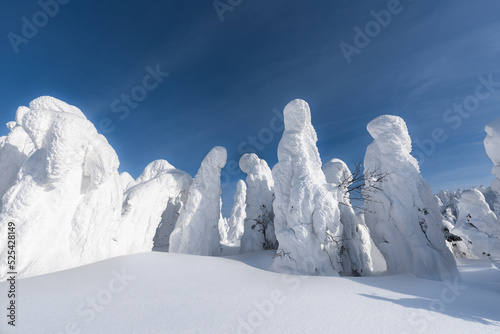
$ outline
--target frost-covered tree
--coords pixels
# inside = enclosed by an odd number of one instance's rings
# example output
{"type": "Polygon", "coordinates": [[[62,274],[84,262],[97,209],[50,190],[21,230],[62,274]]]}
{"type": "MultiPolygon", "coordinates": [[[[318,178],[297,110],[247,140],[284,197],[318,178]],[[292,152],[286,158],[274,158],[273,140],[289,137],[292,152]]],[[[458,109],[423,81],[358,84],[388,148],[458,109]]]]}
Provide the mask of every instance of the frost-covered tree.
{"type": "Polygon", "coordinates": [[[274,192],[274,183],[271,170],[265,160],[259,159],[257,155],[251,153],[241,156],[239,164],[241,170],[247,174],[246,181],[248,185],[246,196],[246,210],[244,224],[244,230],[241,242],[240,253],[245,253],[268,249],[277,249],[277,242],[273,224],[274,214],[273,210],[274,192]]]}
{"type": "MultiPolygon", "coordinates": [[[[114,254],[115,243],[113,239],[119,224],[123,191],[117,169],[119,164],[117,155],[105,139],[86,118],[80,110],[61,101],[50,97],[40,97],[30,103],[29,108],[19,107],[15,124],[11,124],[11,133],[3,142],[3,148],[0,154],[0,166],[7,164],[11,151],[14,164],[5,176],[10,178],[15,174],[15,179],[3,183],[5,193],[0,218],[1,222],[15,221],[19,236],[16,246],[23,251],[17,262],[17,272],[23,277],[64,269],[108,258],[114,254]]],[[[0,243],[0,281],[7,271],[6,251],[7,243],[0,243]]],[[[0,235],[6,235],[6,224],[1,223],[0,228],[0,235]]]]}
{"type": "Polygon", "coordinates": [[[156,250],[168,250],[168,239],[178,216],[177,211],[181,207],[192,180],[190,175],[173,167],[166,160],[156,160],[149,164],[131,187],[125,191],[120,228],[116,237],[119,247],[119,254],[126,254],[149,251],[155,246],[156,250]]]}
{"type": "Polygon", "coordinates": [[[326,179],[321,169],[322,165],[316,144],[317,140],[317,135],[311,123],[311,114],[308,104],[302,100],[293,100],[285,107],[284,112],[285,131],[278,147],[278,162],[272,170],[275,186],[275,198],[273,206],[275,215],[274,222],[276,234],[279,246],[274,264],[276,270],[299,274],[314,275],[335,275],[342,270],[339,252],[342,245],[342,227],[338,205],[328,189],[326,179]]]}
{"type": "Polygon", "coordinates": [[[373,265],[371,257],[371,243],[369,231],[363,221],[359,221],[350,202],[349,197],[348,185],[344,184],[343,181],[352,179],[352,175],[346,164],[341,159],[332,159],[323,165],[322,169],[325,175],[327,181],[331,186],[332,195],[339,204],[340,218],[343,228],[341,255],[342,263],[342,274],[358,276],[365,275],[373,271],[373,265]]]}
{"type": "Polygon", "coordinates": [[[159,251],[169,251],[169,237],[175,226],[181,208],[187,197],[187,193],[192,180],[189,174],[177,169],[165,160],[159,159],[148,164],[140,176],[133,182],[126,176],[119,175],[127,184],[125,194],[120,232],[117,237],[123,253],[133,253],[143,251],[149,251],[153,248],[159,251]]]}
{"type": "Polygon", "coordinates": [[[124,192],[128,190],[131,187],[137,184],[136,183],[136,182],[131,175],[127,172],[123,172],[121,173],[120,174],[120,179],[124,192]]]}
{"type": "Polygon", "coordinates": [[[500,118],[497,118],[486,125],[485,130],[487,134],[484,140],[484,144],[486,152],[489,157],[492,161],[494,165],[492,169],[492,174],[496,176],[491,186],[484,193],[485,196],[491,208],[499,218],[500,216],[500,118]]]}
{"type": "MultiPolygon", "coordinates": [[[[368,124],[367,129],[375,141],[368,146],[365,157],[365,170],[379,170],[383,173],[388,173],[384,181],[379,185],[380,189],[371,194],[372,201],[365,202],[365,219],[374,241],[386,260],[388,272],[392,274],[411,273],[419,277],[434,279],[450,279],[458,275],[454,257],[446,246],[442,230],[441,216],[429,186],[421,176],[417,160],[410,155],[411,147],[411,140],[405,122],[399,116],[384,115],[376,118],[368,124]]],[[[366,179],[368,187],[373,180],[366,179]]]]}
{"type": "Polygon", "coordinates": [[[34,145],[29,136],[24,129],[22,125],[22,120],[26,112],[30,112],[30,109],[26,107],[22,106],[17,109],[16,116],[16,121],[7,123],[7,127],[10,131],[8,135],[0,138],[0,168],[1,174],[0,181],[0,208],[2,204],[2,198],[9,188],[14,185],[17,179],[17,176],[22,166],[27,159],[29,154],[33,151],[34,145]]]}
{"type": "Polygon", "coordinates": [[[231,214],[227,222],[228,224],[228,231],[227,236],[228,242],[233,243],[241,239],[244,231],[244,223],[246,215],[246,198],[247,188],[246,184],[243,180],[239,180],[237,184],[237,188],[234,197],[234,203],[232,209],[231,214]]]}
{"type": "Polygon", "coordinates": [[[227,218],[223,217],[222,212],[222,201],[221,199],[220,205],[220,209],[221,211],[219,220],[218,225],[219,232],[220,238],[220,242],[223,243],[227,243],[228,241],[228,239],[227,238],[229,229],[228,222],[227,218]]]}
{"type": "Polygon", "coordinates": [[[455,228],[452,231],[453,234],[458,236],[466,242],[469,246],[471,254],[466,257],[470,258],[492,258],[492,256],[500,256],[500,224],[497,217],[487,204],[483,195],[478,189],[471,189],[462,192],[458,202],[458,217],[455,228]]]}
{"type": "Polygon", "coordinates": [[[220,246],[220,236],[219,232],[221,184],[220,178],[222,169],[226,163],[227,153],[224,147],[217,146],[213,148],[203,160],[199,169],[189,190],[187,201],[181,211],[174,230],[170,237],[170,252],[198,255],[212,255],[220,246]]]}

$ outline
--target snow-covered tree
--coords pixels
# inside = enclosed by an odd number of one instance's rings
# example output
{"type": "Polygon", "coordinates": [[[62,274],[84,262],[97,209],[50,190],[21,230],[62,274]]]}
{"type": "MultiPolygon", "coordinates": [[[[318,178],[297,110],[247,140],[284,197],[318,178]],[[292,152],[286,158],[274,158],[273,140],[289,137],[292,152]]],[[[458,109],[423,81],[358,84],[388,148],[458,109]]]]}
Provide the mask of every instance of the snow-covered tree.
{"type": "MultiPolygon", "coordinates": [[[[119,164],[117,155],[103,136],[99,135],[94,127],[79,109],[51,97],[40,97],[30,103],[29,108],[20,107],[17,112],[15,125],[11,123],[11,134],[4,140],[0,157],[0,166],[5,166],[12,157],[13,168],[7,169],[6,182],[2,182],[5,192],[0,218],[2,222],[15,221],[17,233],[23,236],[18,238],[16,246],[23,251],[18,259],[16,269],[21,277],[64,269],[104,259],[113,256],[115,244],[113,238],[119,224],[123,191],[117,169],[119,164]]],[[[0,243],[0,281],[7,271],[6,248],[8,243],[0,243]]],[[[0,235],[6,235],[6,224],[0,224],[0,235]]]]}
{"type": "Polygon", "coordinates": [[[187,193],[192,180],[189,174],[177,169],[165,160],[160,159],[150,163],[133,183],[128,176],[123,173],[120,176],[125,187],[125,198],[123,207],[122,226],[130,224],[130,228],[120,229],[126,231],[134,231],[136,238],[130,235],[118,237],[120,243],[128,244],[122,251],[126,253],[151,250],[152,246],[157,251],[169,251],[169,237],[175,226],[181,208],[187,197],[187,193]]]}
{"type": "Polygon", "coordinates": [[[341,255],[342,263],[342,274],[358,276],[365,275],[373,271],[373,265],[371,257],[371,242],[368,228],[364,223],[359,221],[354,211],[349,199],[348,186],[341,181],[352,179],[352,175],[346,164],[341,159],[332,159],[323,165],[322,169],[325,175],[327,181],[331,186],[332,195],[339,204],[340,218],[343,228],[341,255]]]}
{"type": "Polygon", "coordinates": [[[486,199],[497,216],[500,217],[500,118],[497,118],[486,125],[485,130],[487,134],[484,140],[484,144],[486,152],[489,157],[492,161],[494,165],[492,169],[492,174],[496,176],[491,186],[484,193],[486,199]]]}
{"type": "Polygon", "coordinates": [[[220,178],[222,169],[226,163],[227,153],[224,147],[217,146],[213,148],[203,160],[199,169],[189,190],[187,201],[181,211],[174,230],[170,237],[170,252],[198,255],[212,255],[214,251],[220,247],[220,236],[219,232],[221,184],[220,178]]]}
{"type": "Polygon", "coordinates": [[[285,107],[284,112],[285,131],[278,147],[278,162],[274,167],[272,172],[275,185],[275,198],[273,206],[275,215],[274,222],[276,234],[279,246],[274,263],[276,270],[299,274],[314,275],[335,275],[342,270],[339,252],[342,245],[342,227],[338,205],[331,193],[327,188],[327,182],[321,169],[322,165],[316,144],[317,140],[317,135],[311,123],[311,114],[308,104],[302,100],[293,100],[285,107]]]}
{"type": "Polygon", "coordinates": [[[241,242],[240,253],[252,252],[267,249],[277,249],[277,242],[273,224],[274,214],[273,210],[274,192],[274,183],[271,170],[265,160],[259,159],[257,155],[250,153],[242,156],[239,163],[241,170],[247,174],[246,181],[248,185],[246,196],[246,210],[244,224],[244,230],[241,242]]]}
{"type": "Polygon", "coordinates": [[[230,243],[233,243],[241,239],[244,231],[244,223],[246,215],[246,197],[247,187],[245,181],[239,180],[237,184],[237,188],[234,197],[234,203],[232,209],[231,214],[227,222],[228,224],[228,229],[227,238],[230,243]]]}
{"type": "Polygon", "coordinates": [[[22,120],[26,112],[30,112],[29,108],[21,106],[17,109],[16,116],[16,121],[7,123],[7,127],[10,131],[7,136],[1,137],[0,142],[0,168],[2,176],[0,178],[0,208],[2,203],[2,198],[9,188],[16,182],[19,171],[31,152],[34,148],[34,145],[29,136],[24,129],[22,125],[22,120]]]}
{"type": "MultiPolygon", "coordinates": [[[[411,273],[417,276],[432,279],[450,279],[458,275],[455,261],[452,254],[446,246],[442,229],[441,217],[438,206],[427,183],[421,176],[417,160],[410,155],[411,147],[411,140],[405,122],[399,116],[384,115],[376,118],[368,124],[367,130],[375,140],[367,147],[365,158],[365,170],[379,170],[383,173],[389,173],[378,187],[381,189],[374,191],[371,195],[371,201],[365,202],[365,219],[374,241],[386,260],[388,272],[392,274],[411,273]]],[[[366,179],[367,185],[377,180],[366,179]]]]}
{"type": "Polygon", "coordinates": [[[483,195],[478,189],[471,189],[462,192],[458,202],[458,217],[455,228],[452,231],[453,234],[458,236],[469,244],[470,251],[472,256],[466,256],[470,258],[492,258],[492,256],[500,256],[500,224],[497,217],[487,204],[483,195]]]}

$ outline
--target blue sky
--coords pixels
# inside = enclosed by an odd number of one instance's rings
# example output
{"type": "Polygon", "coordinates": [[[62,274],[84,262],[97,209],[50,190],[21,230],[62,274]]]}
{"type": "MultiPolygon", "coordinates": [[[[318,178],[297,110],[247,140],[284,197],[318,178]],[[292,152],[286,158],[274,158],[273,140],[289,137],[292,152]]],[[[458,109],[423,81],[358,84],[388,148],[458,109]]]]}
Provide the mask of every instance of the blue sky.
{"type": "MultiPolygon", "coordinates": [[[[421,171],[434,190],[492,183],[491,164],[482,145],[485,124],[499,115],[500,86],[480,87],[480,79],[500,82],[499,1],[361,1],[294,1],[222,0],[228,10],[218,14],[212,1],[101,1],[61,0],[56,14],[54,6],[47,7],[54,17],[38,13],[44,9],[38,1],[5,2],[2,9],[0,58],[0,124],[13,120],[16,108],[41,95],[51,95],[79,107],[107,138],[120,157],[120,171],[128,171],[136,178],[148,163],[156,159],[164,159],[194,176],[203,158],[214,145],[227,147],[230,167],[224,171],[223,212],[228,216],[236,181],[246,176],[234,167],[242,153],[252,148],[272,166],[277,162],[276,152],[282,124],[278,116],[288,101],[297,98],[305,99],[311,106],[313,123],[318,134],[318,145],[323,162],[339,157],[350,165],[362,159],[370,139],[365,124],[380,114],[394,114],[405,118],[413,140],[427,145],[427,154],[415,144],[416,154],[424,158],[421,171]],[[358,38],[357,51],[345,58],[340,44],[356,47],[356,26],[367,36],[358,38]],[[156,69],[165,74],[157,82],[145,76],[156,69]],[[466,99],[470,110],[454,111],[454,104],[463,104],[466,99]],[[36,32],[22,26],[37,23],[36,32]],[[373,10],[383,23],[374,24],[373,10]],[[433,130],[438,132],[439,144],[432,138],[433,130]],[[122,96],[132,96],[128,106],[122,96]],[[478,89],[483,99],[474,98],[478,89]]],[[[5,126],[0,135],[9,133],[5,126]]]]}

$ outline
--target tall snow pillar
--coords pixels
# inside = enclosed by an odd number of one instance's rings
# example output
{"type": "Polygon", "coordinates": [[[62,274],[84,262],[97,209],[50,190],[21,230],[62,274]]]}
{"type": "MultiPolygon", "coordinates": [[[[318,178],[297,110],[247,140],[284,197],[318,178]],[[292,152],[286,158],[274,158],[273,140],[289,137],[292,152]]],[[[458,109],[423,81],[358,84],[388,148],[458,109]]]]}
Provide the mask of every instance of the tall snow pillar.
{"type": "Polygon", "coordinates": [[[366,128],[374,139],[367,149],[364,162],[365,172],[376,172],[385,176],[382,181],[367,179],[364,191],[365,199],[365,218],[373,239],[386,260],[388,272],[392,274],[409,273],[419,277],[433,279],[452,279],[458,275],[455,261],[452,254],[446,246],[443,234],[440,211],[429,186],[421,176],[417,160],[410,155],[411,147],[411,140],[404,120],[398,116],[382,115],[371,121],[366,128]],[[375,182],[377,190],[373,187],[375,182]]]}
{"type": "Polygon", "coordinates": [[[321,169],[322,165],[316,144],[317,140],[317,135],[311,123],[311,116],[308,104],[302,100],[293,100],[285,107],[284,114],[285,131],[278,147],[278,162],[273,169],[273,178],[275,183],[274,220],[276,235],[279,245],[274,265],[277,270],[296,274],[315,275],[335,275],[342,270],[339,252],[342,245],[342,226],[340,222],[338,205],[327,189],[327,182],[321,169]]]}
{"type": "Polygon", "coordinates": [[[214,251],[218,249],[220,245],[220,236],[218,225],[220,217],[221,175],[221,169],[225,166],[227,158],[227,153],[224,147],[217,146],[212,149],[204,159],[198,172],[189,190],[187,202],[182,208],[176,224],[175,228],[170,237],[170,252],[198,255],[212,255],[214,251]]]}

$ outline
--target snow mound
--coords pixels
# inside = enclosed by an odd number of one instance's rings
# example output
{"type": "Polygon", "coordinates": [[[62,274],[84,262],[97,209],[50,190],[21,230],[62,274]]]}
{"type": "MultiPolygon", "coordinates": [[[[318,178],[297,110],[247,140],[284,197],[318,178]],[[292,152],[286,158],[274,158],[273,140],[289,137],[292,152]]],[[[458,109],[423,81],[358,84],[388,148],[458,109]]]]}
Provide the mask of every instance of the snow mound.
{"type": "Polygon", "coordinates": [[[221,202],[221,181],[220,183],[221,170],[226,163],[227,157],[227,153],[224,147],[217,146],[212,149],[204,159],[199,170],[194,179],[189,191],[186,204],[182,208],[174,230],[170,237],[170,252],[211,256],[220,246],[220,239],[219,226],[221,202]]]}
{"type": "Polygon", "coordinates": [[[248,185],[246,197],[246,217],[244,223],[244,232],[241,241],[240,253],[244,253],[269,249],[277,249],[277,242],[273,224],[274,214],[273,210],[274,192],[274,184],[272,172],[265,160],[259,158],[256,154],[251,153],[241,156],[239,164],[241,170],[247,174],[246,181],[248,185]]]}
{"type": "MultiPolygon", "coordinates": [[[[381,277],[315,277],[278,274],[252,267],[244,262],[270,261],[270,252],[246,254],[231,258],[203,257],[168,253],[150,252],[116,258],[70,270],[17,281],[19,311],[15,329],[8,325],[6,319],[0,322],[0,332],[25,334],[42,333],[182,333],[190,334],[241,333],[414,333],[497,333],[500,325],[498,282],[500,282],[500,270],[487,261],[466,261],[460,268],[464,281],[439,282],[421,279],[408,275],[381,277]]],[[[6,297],[9,283],[0,283],[0,294],[6,297]]]]}
{"type": "Polygon", "coordinates": [[[274,224],[279,247],[275,261],[276,270],[291,273],[310,275],[335,275],[342,270],[339,252],[342,245],[342,227],[337,203],[327,188],[327,182],[321,169],[322,165],[318,150],[316,146],[317,136],[311,122],[311,114],[308,104],[302,100],[293,100],[284,109],[285,130],[278,146],[278,162],[274,167],[272,172],[275,185],[275,199],[273,205],[275,217],[274,224]]]}
{"type": "Polygon", "coordinates": [[[369,123],[367,129],[374,139],[367,149],[364,162],[365,168],[365,174],[372,171],[376,171],[386,175],[381,182],[375,179],[367,179],[364,191],[365,199],[365,219],[375,243],[385,258],[389,274],[411,273],[419,277],[434,279],[451,279],[458,274],[454,257],[445,244],[442,221],[438,205],[433,196],[430,188],[420,174],[417,160],[410,155],[411,147],[411,140],[405,123],[401,117],[387,115],[378,117],[369,123]]]}

